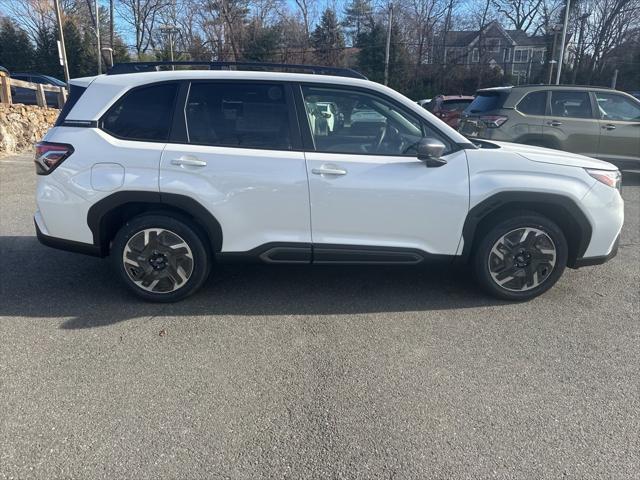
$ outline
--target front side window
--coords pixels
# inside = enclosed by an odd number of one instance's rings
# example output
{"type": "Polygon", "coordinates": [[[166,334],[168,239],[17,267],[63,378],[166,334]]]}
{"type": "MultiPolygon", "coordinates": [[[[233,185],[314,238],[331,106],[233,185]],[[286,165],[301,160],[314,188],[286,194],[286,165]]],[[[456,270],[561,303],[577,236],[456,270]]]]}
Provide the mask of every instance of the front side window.
{"type": "Polygon", "coordinates": [[[522,113],[529,115],[544,115],[546,108],[546,92],[542,91],[538,91],[536,92],[532,92],[526,95],[518,104],[516,108],[522,113]]]}
{"type": "Polygon", "coordinates": [[[437,138],[447,145],[447,139],[433,128],[414,115],[398,107],[380,96],[359,91],[335,88],[304,86],[302,89],[308,122],[317,152],[338,153],[416,156],[416,144],[423,136],[437,138]],[[328,113],[324,106],[328,103],[335,107],[328,113]]]}
{"type": "MultiPolygon", "coordinates": [[[[208,83],[192,83],[185,111],[189,142],[203,145],[284,150],[292,149],[288,108],[283,85],[266,83],[212,82],[208,83]]],[[[325,111],[331,108],[327,105],[323,105],[325,111]]]]}
{"type": "Polygon", "coordinates": [[[176,83],[168,83],[139,88],[129,92],[114,105],[102,119],[102,129],[116,137],[129,140],[152,141],[167,141],[169,136],[173,114],[175,98],[178,86],[176,83]]]}
{"type": "Polygon", "coordinates": [[[640,102],[636,102],[621,95],[597,92],[595,93],[600,118],[608,120],[627,121],[640,121],[640,102]]]}
{"type": "Polygon", "coordinates": [[[589,94],[586,92],[574,91],[551,91],[551,116],[582,118],[592,118],[592,112],[589,94]]]}

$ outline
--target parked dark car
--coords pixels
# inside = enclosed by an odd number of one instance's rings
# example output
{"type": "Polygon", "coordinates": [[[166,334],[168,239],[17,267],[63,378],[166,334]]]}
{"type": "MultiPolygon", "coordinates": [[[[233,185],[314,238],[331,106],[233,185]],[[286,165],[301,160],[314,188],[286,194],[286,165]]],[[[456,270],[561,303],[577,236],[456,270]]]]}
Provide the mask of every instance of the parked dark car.
{"type": "Polygon", "coordinates": [[[424,107],[429,111],[453,128],[457,129],[460,119],[462,113],[473,100],[474,96],[450,95],[439,95],[426,105],[424,107]]]}
{"type": "MultiPolygon", "coordinates": [[[[49,86],[60,87],[66,87],[66,83],[56,78],[43,74],[33,73],[14,73],[10,75],[12,79],[20,80],[37,84],[41,84],[49,86]]],[[[37,104],[35,90],[21,87],[16,87],[12,86],[12,102],[33,105],[37,104]]],[[[52,107],[59,108],[57,92],[53,92],[45,91],[45,96],[48,106],[52,107]]]]}

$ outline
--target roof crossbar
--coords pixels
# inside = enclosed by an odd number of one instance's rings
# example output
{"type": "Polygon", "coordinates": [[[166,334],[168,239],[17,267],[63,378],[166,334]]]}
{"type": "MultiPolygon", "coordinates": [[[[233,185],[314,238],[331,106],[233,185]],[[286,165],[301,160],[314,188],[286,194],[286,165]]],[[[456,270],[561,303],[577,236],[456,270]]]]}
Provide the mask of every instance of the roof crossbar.
{"type": "Polygon", "coordinates": [[[114,65],[106,74],[111,75],[157,71],[167,70],[172,67],[180,66],[187,67],[202,67],[199,69],[220,70],[270,70],[308,73],[322,75],[331,75],[362,79],[367,79],[364,75],[354,70],[347,68],[331,67],[312,65],[258,62],[237,62],[219,61],[215,62],[191,61],[156,61],[152,62],[139,62],[119,63],[114,65]]]}

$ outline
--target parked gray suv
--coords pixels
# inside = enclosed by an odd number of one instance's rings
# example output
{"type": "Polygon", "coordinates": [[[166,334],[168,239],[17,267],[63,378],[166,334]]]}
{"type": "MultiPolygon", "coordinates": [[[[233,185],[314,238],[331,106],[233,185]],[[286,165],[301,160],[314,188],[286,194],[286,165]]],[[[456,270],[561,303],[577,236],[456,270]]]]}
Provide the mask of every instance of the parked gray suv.
{"type": "Polygon", "coordinates": [[[460,132],[468,137],[521,143],[563,150],[605,160],[624,168],[640,168],[640,101],[628,94],[612,89],[597,87],[531,85],[529,86],[499,87],[478,90],[475,100],[463,112],[459,128],[460,132]]]}

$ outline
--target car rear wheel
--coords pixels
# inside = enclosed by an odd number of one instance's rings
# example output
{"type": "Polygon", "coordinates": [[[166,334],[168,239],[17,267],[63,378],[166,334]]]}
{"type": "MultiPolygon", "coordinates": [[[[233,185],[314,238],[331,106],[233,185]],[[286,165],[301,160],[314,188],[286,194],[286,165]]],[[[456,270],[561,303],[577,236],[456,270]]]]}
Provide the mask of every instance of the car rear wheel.
{"type": "Polygon", "coordinates": [[[562,231],[555,223],[543,216],[533,213],[525,213],[501,220],[492,227],[480,241],[475,252],[475,272],[480,285],[489,293],[498,298],[509,300],[528,300],[541,294],[553,286],[563,273],[567,262],[568,250],[566,239],[562,231]]]}
{"type": "Polygon", "coordinates": [[[114,240],[111,253],[114,264],[125,284],[133,293],[146,300],[160,302],[172,302],[180,300],[190,295],[200,288],[208,276],[210,268],[210,259],[204,242],[195,228],[185,221],[162,215],[144,215],[135,218],[126,223],[117,234],[114,240]]]}

